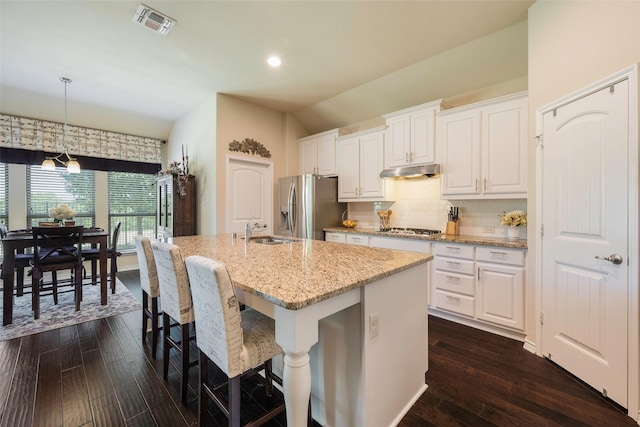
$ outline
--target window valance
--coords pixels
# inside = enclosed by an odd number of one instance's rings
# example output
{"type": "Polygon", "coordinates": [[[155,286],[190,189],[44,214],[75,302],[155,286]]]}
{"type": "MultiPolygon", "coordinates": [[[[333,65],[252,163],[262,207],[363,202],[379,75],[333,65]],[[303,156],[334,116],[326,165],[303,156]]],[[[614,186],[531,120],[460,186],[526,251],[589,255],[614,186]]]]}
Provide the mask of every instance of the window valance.
{"type": "MultiPolygon", "coordinates": [[[[69,154],[80,159],[96,159],[88,162],[97,164],[96,170],[114,170],[103,167],[107,165],[119,165],[116,170],[130,169],[125,166],[131,162],[135,164],[144,163],[143,168],[156,171],[160,169],[161,159],[161,146],[164,141],[157,139],[71,125],[67,124],[66,143],[69,154]],[[102,160],[108,161],[100,167],[102,160]]],[[[40,163],[45,156],[35,152],[50,153],[59,153],[64,151],[63,142],[63,124],[54,122],[5,114],[0,114],[0,151],[4,162],[27,163],[38,163],[36,156],[40,163]]]]}

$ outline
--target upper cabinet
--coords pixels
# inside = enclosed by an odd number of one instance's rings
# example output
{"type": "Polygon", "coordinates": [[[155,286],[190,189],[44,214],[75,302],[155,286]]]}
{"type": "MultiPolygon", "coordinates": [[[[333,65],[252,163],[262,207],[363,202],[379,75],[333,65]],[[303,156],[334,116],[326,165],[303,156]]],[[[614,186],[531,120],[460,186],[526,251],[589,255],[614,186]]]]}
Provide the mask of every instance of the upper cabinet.
{"type": "Polygon", "coordinates": [[[331,130],[299,139],[300,165],[300,174],[311,173],[326,176],[334,176],[337,174],[336,165],[336,143],[337,137],[343,135],[344,131],[340,129],[331,130]]]}
{"type": "Polygon", "coordinates": [[[436,124],[436,135],[438,158],[441,168],[442,196],[448,199],[492,199],[527,198],[527,143],[528,102],[526,92],[519,93],[437,113],[436,124]]]}
{"type": "Polygon", "coordinates": [[[442,100],[438,100],[384,115],[387,127],[387,138],[385,150],[385,168],[419,164],[431,163],[435,162],[435,121],[436,113],[448,107],[442,100]]]}
{"type": "Polygon", "coordinates": [[[338,173],[338,198],[340,202],[359,201],[377,201],[384,200],[384,182],[379,175],[383,168],[384,137],[385,133],[384,127],[360,132],[339,138],[337,143],[338,173]]]}

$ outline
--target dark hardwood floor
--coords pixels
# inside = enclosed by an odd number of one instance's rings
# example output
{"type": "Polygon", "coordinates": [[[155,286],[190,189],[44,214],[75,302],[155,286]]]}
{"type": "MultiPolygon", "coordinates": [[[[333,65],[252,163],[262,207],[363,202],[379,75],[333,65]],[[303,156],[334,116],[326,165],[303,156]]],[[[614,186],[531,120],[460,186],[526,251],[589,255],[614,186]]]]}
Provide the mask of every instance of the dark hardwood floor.
{"type": "MultiPolygon", "coordinates": [[[[188,405],[180,405],[179,390],[178,361],[173,358],[168,382],[163,380],[161,359],[154,360],[150,358],[149,341],[143,346],[140,339],[141,315],[139,311],[0,343],[0,426],[184,426],[197,424],[197,368],[190,371],[188,405]]],[[[429,388],[403,419],[400,426],[637,426],[625,412],[553,364],[522,349],[522,343],[436,318],[429,317],[429,370],[426,376],[429,388]]],[[[278,392],[272,400],[265,398],[261,382],[254,378],[243,382],[243,415],[252,416],[254,412],[283,398],[278,392]]],[[[118,277],[138,296],[140,291],[137,272],[118,272],[118,277]]],[[[210,426],[224,425],[225,418],[210,404],[210,426]]],[[[286,425],[283,416],[266,425],[273,426],[286,425]]]]}

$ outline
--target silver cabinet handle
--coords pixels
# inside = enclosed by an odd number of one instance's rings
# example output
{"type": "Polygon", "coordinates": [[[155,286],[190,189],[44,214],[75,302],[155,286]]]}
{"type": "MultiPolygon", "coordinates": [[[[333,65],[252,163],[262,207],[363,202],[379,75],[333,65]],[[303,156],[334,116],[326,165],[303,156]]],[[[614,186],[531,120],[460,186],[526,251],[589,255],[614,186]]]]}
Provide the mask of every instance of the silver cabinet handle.
{"type": "Polygon", "coordinates": [[[405,163],[408,163],[409,161],[409,152],[405,152],[405,163]]]}
{"type": "Polygon", "coordinates": [[[461,248],[457,247],[446,246],[446,249],[449,250],[453,250],[457,252],[459,252],[461,248]]]}
{"type": "Polygon", "coordinates": [[[478,189],[478,180],[476,177],[475,182],[475,190],[477,193],[478,189]]]}
{"type": "Polygon", "coordinates": [[[613,255],[603,257],[599,256],[595,256],[596,259],[600,259],[611,262],[612,263],[616,265],[622,264],[623,260],[622,256],[618,254],[611,254],[613,255]]]}
{"type": "Polygon", "coordinates": [[[446,278],[451,281],[454,281],[459,282],[460,278],[458,277],[446,275],[446,278]]]}
{"type": "Polygon", "coordinates": [[[447,300],[458,303],[460,302],[460,298],[447,295],[447,297],[446,295],[447,300]]]}
{"type": "Polygon", "coordinates": [[[484,186],[483,190],[486,191],[487,189],[487,180],[488,179],[484,178],[484,186]]]}
{"type": "Polygon", "coordinates": [[[460,263],[459,262],[447,261],[445,262],[449,265],[461,266],[460,265],[460,263]]]}

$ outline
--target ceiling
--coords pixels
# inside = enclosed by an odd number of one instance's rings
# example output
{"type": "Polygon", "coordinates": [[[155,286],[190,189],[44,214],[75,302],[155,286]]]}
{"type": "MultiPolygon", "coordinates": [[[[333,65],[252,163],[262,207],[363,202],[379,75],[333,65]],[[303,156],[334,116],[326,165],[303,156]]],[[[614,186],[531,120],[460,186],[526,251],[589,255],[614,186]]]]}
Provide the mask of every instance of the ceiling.
{"type": "MultiPolygon", "coordinates": [[[[139,1],[12,1],[0,0],[0,86],[60,98],[64,89],[58,78],[63,75],[72,79],[68,97],[76,102],[172,121],[184,115],[213,93],[225,93],[282,112],[302,112],[363,85],[526,20],[532,0],[466,1],[144,1],[147,5],[175,19],[177,23],[165,37],[132,22],[139,1]],[[281,55],[284,64],[278,69],[267,67],[266,58],[272,54],[281,55]]],[[[390,101],[394,94],[386,94],[390,101]]]]}

